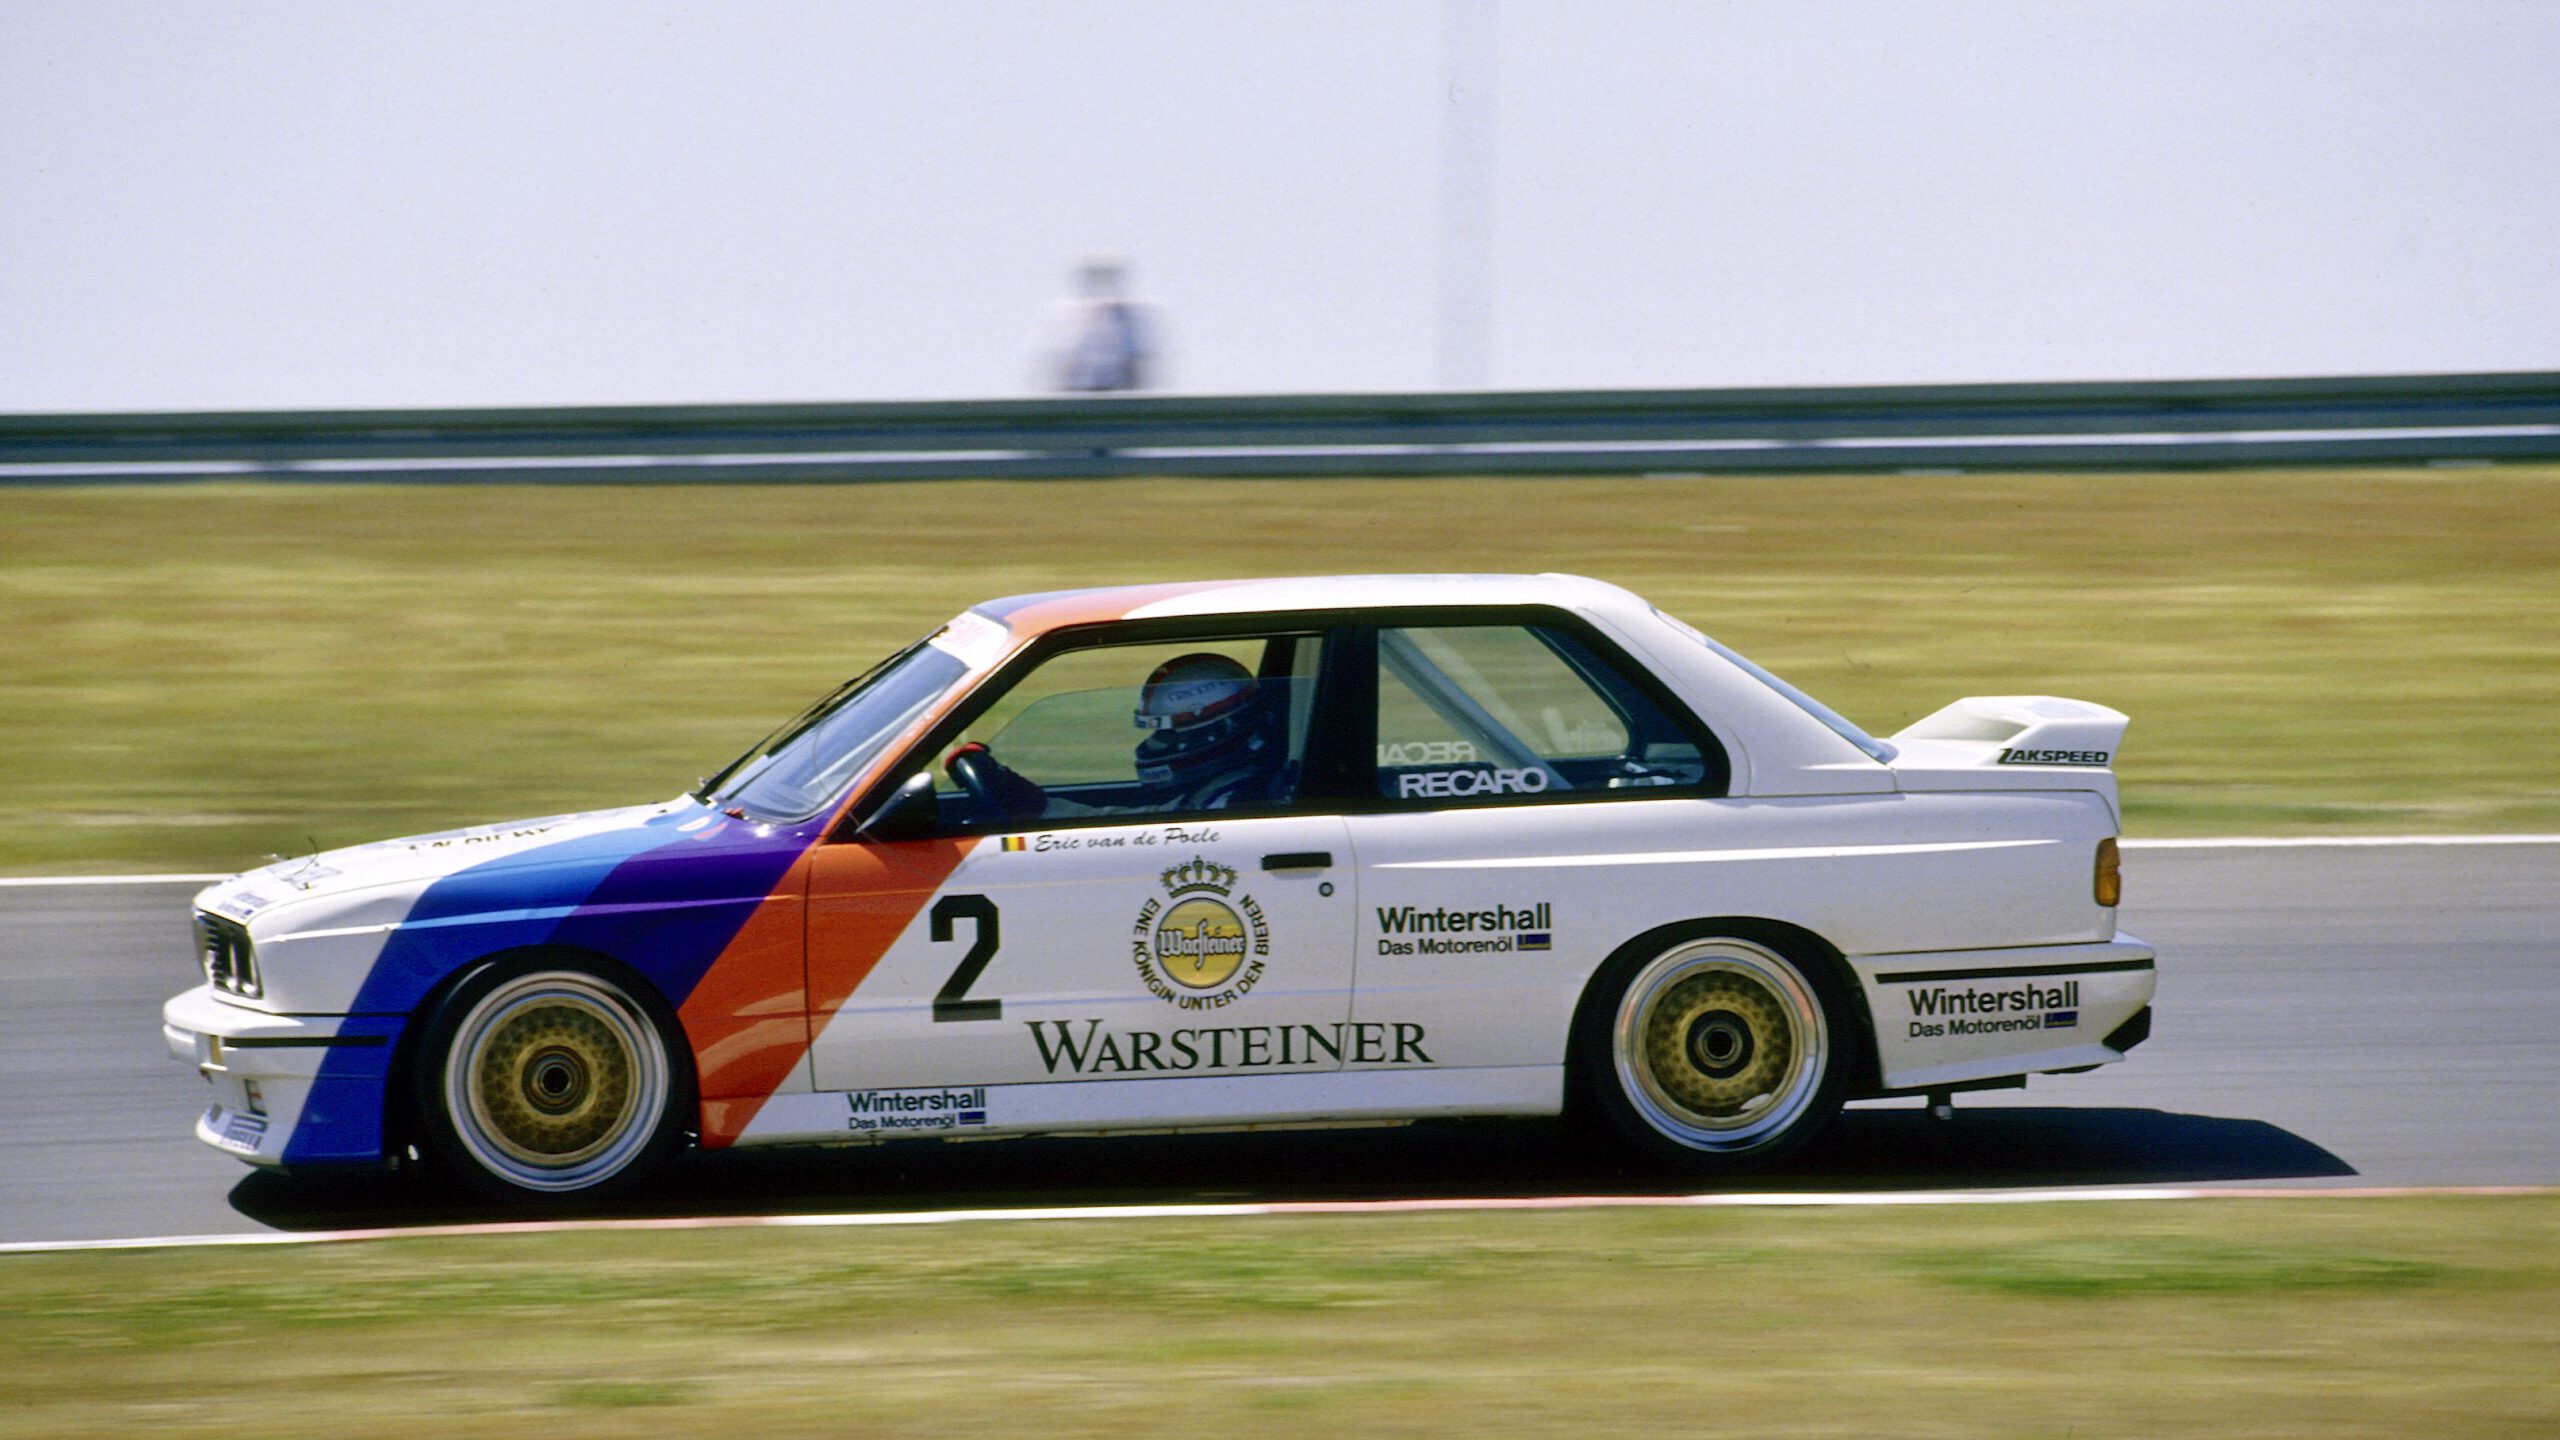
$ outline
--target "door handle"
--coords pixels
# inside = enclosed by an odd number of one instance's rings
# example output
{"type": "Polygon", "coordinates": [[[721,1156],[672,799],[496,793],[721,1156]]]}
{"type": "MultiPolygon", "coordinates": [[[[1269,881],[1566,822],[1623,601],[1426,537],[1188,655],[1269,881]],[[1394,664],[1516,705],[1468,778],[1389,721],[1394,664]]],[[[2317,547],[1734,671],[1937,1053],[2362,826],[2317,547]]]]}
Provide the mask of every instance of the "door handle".
{"type": "Polygon", "coordinates": [[[1328,868],[1334,863],[1330,851],[1268,853],[1262,860],[1263,869],[1278,872],[1328,868]]]}

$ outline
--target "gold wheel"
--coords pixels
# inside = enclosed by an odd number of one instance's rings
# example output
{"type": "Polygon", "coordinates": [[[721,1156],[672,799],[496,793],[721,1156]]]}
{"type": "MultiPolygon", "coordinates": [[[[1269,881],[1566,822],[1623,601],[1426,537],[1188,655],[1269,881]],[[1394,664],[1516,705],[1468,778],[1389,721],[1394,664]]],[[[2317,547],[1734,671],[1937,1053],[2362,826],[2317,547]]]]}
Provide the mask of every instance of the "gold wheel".
{"type": "Polygon", "coordinates": [[[513,1188],[553,1193],[590,1189],[622,1171],[650,1147],[666,1114],[670,1093],[668,1055],[656,1026],[629,995],[596,976],[564,971],[529,974],[502,983],[474,1003],[456,1027],[444,1061],[444,1099],[455,1136],[470,1159],[492,1177],[513,1188]]]}
{"type": "Polygon", "coordinates": [[[512,1011],[483,1038],[471,1079],[471,1101],[475,1119],[494,1142],[520,1160],[547,1165],[571,1164],[605,1146],[628,1121],[635,1058],[628,1041],[589,1000],[552,996],[512,1011]]]}
{"type": "Polygon", "coordinates": [[[1795,963],[1769,949],[1736,939],[1685,942],[1642,967],[1623,992],[1613,1029],[1614,1059],[1621,1095],[1649,1129],[1677,1145],[1700,1151],[1743,1151],[1773,1143],[1814,1110],[1830,1060],[1829,1027],[1821,1004],[1795,963]]]}

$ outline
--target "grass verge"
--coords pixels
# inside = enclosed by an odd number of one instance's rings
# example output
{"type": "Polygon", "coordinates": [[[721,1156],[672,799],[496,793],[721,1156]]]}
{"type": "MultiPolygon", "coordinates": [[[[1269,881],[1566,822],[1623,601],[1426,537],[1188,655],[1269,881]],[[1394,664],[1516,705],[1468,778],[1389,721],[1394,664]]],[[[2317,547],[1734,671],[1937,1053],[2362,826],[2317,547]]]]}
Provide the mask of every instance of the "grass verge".
{"type": "Polygon", "coordinates": [[[1132,580],[1371,570],[1570,570],[1627,584],[1885,733],[1962,694],[2057,693],[2110,703],[2135,717],[2120,765],[2132,833],[2500,831],[2560,828],[2560,772],[2545,741],[2560,682],[2560,466],[2485,469],[1627,480],[967,483],[817,487],[415,487],[188,486],[0,492],[0,726],[10,762],[0,797],[0,873],[244,867],[272,853],[674,794],[841,676],[975,600],[1008,592],[1132,580]]]}
{"type": "Polygon", "coordinates": [[[2543,1435],[2559,1429],[2560,1198],[2526,1197],[1807,1211],[1611,1211],[963,1225],[920,1230],[655,1232],[383,1242],[286,1250],[0,1256],[0,1438],[102,1433],[429,1436],[463,1433],[945,1436],[970,1433],[1316,1435],[1669,1433],[1776,1435],[2543,1435]]]}

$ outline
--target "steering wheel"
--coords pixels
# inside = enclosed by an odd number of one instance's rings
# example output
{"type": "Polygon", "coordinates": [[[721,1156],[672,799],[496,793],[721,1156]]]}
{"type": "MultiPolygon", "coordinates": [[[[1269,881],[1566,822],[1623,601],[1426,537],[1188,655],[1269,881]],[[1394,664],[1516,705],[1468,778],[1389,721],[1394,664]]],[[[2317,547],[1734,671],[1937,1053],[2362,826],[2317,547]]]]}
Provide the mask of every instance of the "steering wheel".
{"type": "Polygon", "coordinates": [[[991,815],[1007,819],[1034,818],[1046,811],[1047,794],[1037,785],[999,763],[985,744],[973,740],[955,749],[946,761],[946,770],[979,808],[991,815]]]}

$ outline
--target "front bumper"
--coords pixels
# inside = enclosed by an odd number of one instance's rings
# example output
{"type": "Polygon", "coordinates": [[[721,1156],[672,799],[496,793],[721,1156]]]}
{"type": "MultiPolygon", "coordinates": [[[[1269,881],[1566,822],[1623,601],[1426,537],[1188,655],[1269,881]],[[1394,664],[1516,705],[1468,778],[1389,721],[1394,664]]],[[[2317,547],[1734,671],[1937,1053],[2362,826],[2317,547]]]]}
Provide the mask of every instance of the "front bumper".
{"type": "Polygon", "coordinates": [[[163,1039],[172,1058],[194,1065],[213,1088],[214,1100],[195,1126],[198,1139],[250,1164],[272,1167],[292,1163],[361,1163],[382,1158],[385,1081],[398,1023],[369,1017],[281,1015],[236,1004],[207,984],[176,995],[163,1006],[163,1039]]]}

